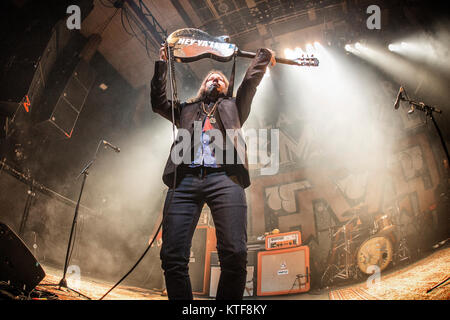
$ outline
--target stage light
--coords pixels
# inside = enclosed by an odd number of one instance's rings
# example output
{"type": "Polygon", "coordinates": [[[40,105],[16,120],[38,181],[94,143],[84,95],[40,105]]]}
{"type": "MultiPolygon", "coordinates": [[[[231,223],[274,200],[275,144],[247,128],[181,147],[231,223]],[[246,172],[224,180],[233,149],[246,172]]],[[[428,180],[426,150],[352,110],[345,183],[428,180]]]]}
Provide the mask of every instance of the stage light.
{"type": "Polygon", "coordinates": [[[389,51],[394,52],[398,52],[405,51],[411,48],[411,47],[408,43],[404,42],[400,42],[402,43],[392,43],[388,45],[388,47],[389,51]]]}
{"type": "Polygon", "coordinates": [[[355,44],[355,48],[358,50],[362,50],[363,48],[362,44],[360,42],[356,42],[355,44]]]}
{"type": "Polygon", "coordinates": [[[344,47],[347,52],[351,52],[352,50],[352,48],[350,44],[346,44],[345,47],[344,47]]]}
{"type": "Polygon", "coordinates": [[[400,48],[401,47],[397,44],[392,44],[394,43],[388,45],[388,47],[389,51],[394,52],[398,51],[400,48]]]}
{"type": "Polygon", "coordinates": [[[447,91],[446,84],[441,81],[433,72],[424,68],[420,68],[415,61],[409,57],[413,57],[414,47],[409,40],[402,48],[401,42],[393,43],[388,46],[389,52],[386,48],[373,43],[369,45],[361,45],[362,50],[356,50],[352,53],[376,66],[393,77],[393,79],[402,79],[402,83],[407,86],[415,87],[422,86],[423,90],[431,90],[436,94],[440,94],[447,91]],[[421,81],[421,79],[426,79],[426,81],[421,81]]]}
{"type": "Polygon", "coordinates": [[[447,33],[443,34],[439,33],[432,36],[424,34],[417,34],[401,40],[395,43],[391,43],[388,47],[390,51],[394,51],[396,54],[400,55],[409,60],[436,66],[437,67],[443,70],[450,70],[449,66],[450,64],[448,57],[448,46],[445,44],[448,43],[448,38],[447,33]]]}

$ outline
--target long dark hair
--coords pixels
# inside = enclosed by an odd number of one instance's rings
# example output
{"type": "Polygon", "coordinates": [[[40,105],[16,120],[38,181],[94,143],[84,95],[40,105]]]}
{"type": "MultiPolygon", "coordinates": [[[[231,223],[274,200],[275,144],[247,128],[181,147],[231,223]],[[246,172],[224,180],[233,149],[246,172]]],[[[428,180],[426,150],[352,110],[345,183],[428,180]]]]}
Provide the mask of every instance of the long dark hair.
{"type": "Polygon", "coordinates": [[[227,78],[221,71],[215,70],[211,70],[205,77],[203,80],[201,85],[198,91],[196,96],[188,100],[189,103],[191,103],[204,100],[206,96],[206,83],[209,77],[213,74],[218,74],[223,78],[226,85],[224,89],[224,94],[226,94],[228,89],[229,84],[229,80],[227,78]]]}

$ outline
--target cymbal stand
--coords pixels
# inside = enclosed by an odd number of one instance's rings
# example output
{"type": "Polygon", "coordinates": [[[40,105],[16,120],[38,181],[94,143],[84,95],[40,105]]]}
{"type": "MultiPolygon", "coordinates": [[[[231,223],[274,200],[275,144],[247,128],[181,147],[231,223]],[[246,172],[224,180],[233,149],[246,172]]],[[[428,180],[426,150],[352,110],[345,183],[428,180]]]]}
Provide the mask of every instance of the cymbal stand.
{"type": "Polygon", "coordinates": [[[411,256],[409,248],[407,244],[406,233],[404,230],[404,225],[400,223],[399,218],[400,220],[400,211],[399,200],[398,196],[395,200],[395,205],[396,220],[398,220],[393,222],[397,224],[398,228],[399,226],[399,231],[400,239],[395,252],[394,255],[394,263],[399,263],[403,261],[411,259],[411,256]]]}
{"type": "MultiPolygon", "coordinates": [[[[323,286],[325,281],[331,282],[335,279],[347,280],[358,275],[354,269],[355,266],[353,262],[351,248],[350,246],[354,239],[349,239],[348,234],[348,230],[347,225],[355,218],[352,218],[334,233],[329,233],[332,241],[332,247],[330,253],[331,260],[322,276],[321,282],[323,286]],[[336,236],[341,232],[343,232],[344,236],[343,242],[336,246],[335,242],[336,236]],[[345,255],[345,261],[342,266],[341,260],[342,254],[345,255]],[[336,259],[335,254],[337,253],[338,257],[336,259]]],[[[355,236],[359,238],[359,235],[355,236]]]]}

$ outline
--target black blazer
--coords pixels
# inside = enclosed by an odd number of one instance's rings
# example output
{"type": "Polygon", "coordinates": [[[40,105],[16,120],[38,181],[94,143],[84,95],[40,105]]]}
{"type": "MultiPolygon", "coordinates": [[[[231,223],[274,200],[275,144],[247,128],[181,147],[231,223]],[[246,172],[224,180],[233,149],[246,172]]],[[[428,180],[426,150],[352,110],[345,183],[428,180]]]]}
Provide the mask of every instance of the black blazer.
{"type": "MultiPolygon", "coordinates": [[[[256,55],[248,69],[242,82],[237,91],[236,97],[223,97],[218,100],[217,110],[223,129],[240,129],[249,116],[252,101],[257,88],[263,77],[271,57],[270,51],[262,48],[257,51],[256,55]]],[[[151,81],[151,100],[152,110],[172,122],[172,115],[171,102],[167,99],[166,88],[167,62],[161,61],[156,61],[154,75],[151,81]]],[[[231,137],[234,145],[235,158],[239,157],[240,161],[233,164],[226,164],[227,170],[229,169],[238,176],[242,186],[245,188],[250,185],[250,181],[248,169],[247,148],[240,132],[237,138],[242,140],[238,143],[235,138],[231,137]]],[[[175,107],[175,125],[179,128],[183,128],[187,130],[193,135],[194,127],[194,121],[200,120],[199,113],[201,101],[190,103],[183,103],[175,107]]],[[[178,166],[172,161],[170,153],[163,174],[163,181],[169,188],[173,188],[173,174],[178,166]]],[[[171,151],[179,141],[178,138],[171,147],[171,151]]],[[[222,132],[225,141],[226,132],[222,132]]]]}

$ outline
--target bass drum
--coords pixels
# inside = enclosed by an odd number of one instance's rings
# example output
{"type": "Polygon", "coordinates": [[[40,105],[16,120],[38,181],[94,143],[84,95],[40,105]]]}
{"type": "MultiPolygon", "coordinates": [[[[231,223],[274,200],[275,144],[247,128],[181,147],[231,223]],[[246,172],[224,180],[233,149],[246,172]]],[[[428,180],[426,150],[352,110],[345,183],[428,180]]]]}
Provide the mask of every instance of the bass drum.
{"type": "Polygon", "coordinates": [[[362,243],[357,252],[357,256],[356,257],[358,266],[361,271],[366,274],[372,274],[374,271],[372,266],[378,266],[381,272],[389,265],[393,258],[393,245],[391,241],[387,237],[383,236],[375,236],[368,239],[362,243]]]}

